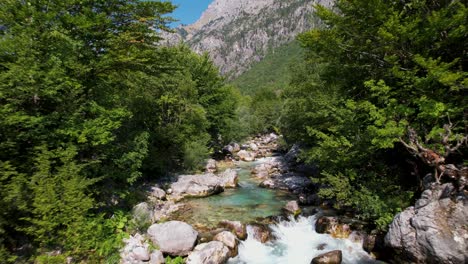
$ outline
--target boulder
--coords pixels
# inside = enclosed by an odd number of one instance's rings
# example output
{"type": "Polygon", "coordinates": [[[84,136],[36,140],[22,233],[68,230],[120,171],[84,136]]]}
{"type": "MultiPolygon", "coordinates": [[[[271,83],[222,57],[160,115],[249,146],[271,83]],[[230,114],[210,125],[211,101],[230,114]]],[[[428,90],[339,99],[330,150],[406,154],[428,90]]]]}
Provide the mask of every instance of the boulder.
{"type": "Polygon", "coordinates": [[[263,179],[268,177],[272,168],[272,166],[271,165],[267,163],[263,163],[256,166],[252,171],[253,174],[258,178],[263,179]]]}
{"type": "Polygon", "coordinates": [[[306,205],[319,206],[321,203],[321,198],[316,193],[312,194],[305,193],[301,193],[299,196],[299,204],[302,205],[306,205]]]}
{"type": "Polygon", "coordinates": [[[176,203],[173,201],[161,201],[157,203],[156,203],[152,218],[152,222],[160,222],[158,221],[169,219],[173,213],[174,213],[181,209],[184,205],[185,204],[176,203]]]}
{"type": "Polygon", "coordinates": [[[226,155],[232,155],[234,154],[233,147],[230,145],[226,145],[228,146],[224,146],[222,150],[222,153],[226,155]]]}
{"type": "Polygon", "coordinates": [[[266,243],[267,242],[271,239],[271,232],[268,227],[260,225],[250,225],[249,228],[250,229],[249,232],[253,237],[256,240],[262,243],[266,243]]]}
{"type": "Polygon", "coordinates": [[[149,261],[150,259],[150,255],[148,247],[138,247],[134,249],[133,248],[132,255],[133,253],[133,258],[138,261],[149,261]]]}
{"type": "Polygon", "coordinates": [[[125,264],[136,263],[143,261],[147,261],[150,259],[149,248],[149,244],[147,243],[142,235],[137,233],[133,237],[132,235],[128,238],[123,240],[125,244],[124,248],[120,252],[121,262],[125,264]]]}
{"type": "Polygon", "coordinates": [[[289,201],[285,206],[283,209],[287,212],[293,214],[295,216],[301,213],[301,210],[297,202],[298,201],[289,201]]]}
{"type": "Polygon", "coordinates": [[[239,144],[237,143],[231,143],[232,149],[233,147],[233,152],[239,152],[241,149],[239,144]]]}
{"type": "Polygon", "coordinates": [[[163,264],[165,263],[165,259],[161,251],[157,250],[155,250],[151,253],[150,258],[150,260],[148,264],[163,264]]]}
{"type": "Polygon", "coordinates": [[[340,264],[342,261],[342,254],[341,250],[335,250],[320,255],[312,259],[311,264],[340,264]]]}
{"type": "Polygon", "coordinates": [[[194,248],[198,236],[198,232],[193,229],[193,227],[186,223],[178,221],[172,221],[164,223],[151,225],[147,232],[150,238],[155,245],[158,246],[161,252],[174,256],[184,256],[188,255],[190,251],[194,248]]]}
{"type": "Polygon", "coordinates": [[[238,156],[240,160],[245,161],[254,161],[256,156],[255,153],[247,151],[248,150],[242,150],[238,152],[237,155],[238,156]]]}
{"type": "Polygon", "coordinates": [[[363,244],[363,248],[366,252],[370,253],[375,252],[379,252],[384,251],[385,243],[385,234],[376,231],[372,231],[371,233],[365,236],[364,235],[363,244]]]}
{"type": "Polygon", "coordinates": [[[225,188],[233,188],[237,187],[238,183],[238,176],[237,171],[236,171],[232,169],[227,169],[227,170],[220,174],[220,184],[225,188]]]}
{"type": "Polygon", "coordinates": [[[436,185],[430,186],[430,189],[424,191],[414,207],[410,207],[397,215],[394,219],[385,238],[385,242],[386,246],[393,250],[396,261],[403,263],[465,263],[468,259],[468,229],[466,228],[468,216],[468,202],[466,197],[462,192],[458,194],[455,188],[451,183],[441,185],[436,185]]]}
{"type": "Polygon", "coordinates": [[[212,159],[208,159],[210,160],[207,160],[207,165],[206,163],[205,169],[207,173],[212,173],[216,172],[217,168],[216,160],[212,159]]]}
{"type": "Polygon", "coordinates": [[[270,179],[268,179],[264,181],[259,184],[260,187],[265,188],[273,189],[277,187],[276,186],[274,180],[270,179]]]}
{"type": "Polygon", "coordinates": [[[280,179],[278,179],[281,183],[285,185],[290,191],[296,194],[302,193],[307,191],[308,189],[309,188],[313,186],[313,184],[310,178],[306,177],[306,176],[293,173],[286,173],[281,175],[280,179]]]}
{"type": "Polygon", "coordinates": [[[331,235],[336,238],[348,238],[351,233],[351,228],[348,224],[340,223],[340,221],[335,217],[320,217],[316,222],[315,226],[317,234],[318,233],[326,233],[331,235]]]}
{"type": "Polygon", "coordinates": [[[246,226],[239,221],[234,221],[224,220],[220,222],[220,225],[229,229],[240,239],[242,240],[246,239],[247,235],[246,226]]]}
{"type": "Polygon", "coordinates": [[[253,151],[258,151],[259,150],[258,146],[254,143],[250,143],[249,146],[249,148],[253,151]]]}
{"type": "Polygon", "coordinates": [[[328,245],[326,243],[322,243],[317,246],[317,250],[324,250],[328,245]]]}
{"type": "Polygon", "coordinates": [[[225,245],[229,248],[230,252],[230,257],[234,257],[236,256],[238,251],[237,252],[238,241],[236,236],[231,232],[227,231],[223,231],[223,232],[217,234],[213,239],[213,240],[222,242],[225,245]]]}
{"type": "Polygon", "coordinates": [[[315,227],[316,232],[322,234],[326,233],[330,233],[333,228],[339,224],[338,221],[338,219],[334,217],[330,217],[325,216],[321,217],[320,217],[316,220],[315,227]]]}
{"type": "Polygon", "coordinates": [[[263,138],[263,142],[264,144],[268,144],[273,142],[277,140],[278,138],[278,136],[274,133],[270,133],[269,135],[265,135],[263,138]]]}
{"type": "Polygon", "coordinates": [[[229,256],[229,250],[222,242],[216,241],[211,241],[211,242],[198,245],[192,253],[188,257],[186,263],[189,264],[224,264],[228,260],[229,256]]]}
{"type": "Polygon", "coordinates": [[[240,145],[237,143],[230,143],[230,144],[223,147],[222,152],[226,155],[233,155],[241,150],[240,145]]]}
{"type": "Polygon", "coordinates": [[[300,146],[298,144],[294,144],[288,152],[284,157],[284,158],[286,162],[292,164],[296,164],[298,160],[300,152],[301,152],[300,146]]]}
{"type": "Polygon", "coordinates": [[[166,197],[166,192],[160,188],[156,187],[151,187],[150,196],[160,200],[164,200],[166,197]]]}
{"type": "Polygon", "coordinates": [[[183,175],[179,176],[178,181],[171,184],[172,195],[175,200],[179,200],[185,197],[204,197],[219,193],[224,190],[221,184],[220,178],[215,175],[211,173],[196,175],[183,175]]]}

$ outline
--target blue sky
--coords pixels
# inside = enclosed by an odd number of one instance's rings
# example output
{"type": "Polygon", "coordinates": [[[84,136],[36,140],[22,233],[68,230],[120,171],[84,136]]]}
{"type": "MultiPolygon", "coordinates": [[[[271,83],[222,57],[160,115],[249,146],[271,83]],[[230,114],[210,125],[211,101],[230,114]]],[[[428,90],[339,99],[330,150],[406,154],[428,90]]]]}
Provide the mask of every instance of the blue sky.
{"type": "Polygon", "coordinates": [[[208,6],[213,0],[171,0],[172,3],[179,6],[174,12],[171,16],[181,21],[172,24],[175,26],[182,24],[190,24],[196,21],[200,17],[202,13],[208,6]]]}

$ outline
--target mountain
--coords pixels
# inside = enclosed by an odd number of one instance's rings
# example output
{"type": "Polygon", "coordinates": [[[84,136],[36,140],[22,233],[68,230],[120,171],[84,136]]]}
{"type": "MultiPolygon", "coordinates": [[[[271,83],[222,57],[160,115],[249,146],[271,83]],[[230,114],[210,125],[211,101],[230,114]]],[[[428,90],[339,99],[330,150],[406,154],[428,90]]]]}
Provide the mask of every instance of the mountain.
{"type": "Polygon", "coordinates": [[[253,62],[246,71],[242,73],[231,81],[232,84],[239,88],[242,94],[249,95],[254,95],[259,91],[265,88],[269,88],[275,90],[281,90],[289,84],[291,76],[290,66],[300,62],[303,54],[303,50],[297,41],[291,41],[267,53],[263,59],[258,62],[253,62]]]}
{"type": "Polygon", "coordinates": [[[214,0],[200,18],[194,24],[178,27],[175,34],[169,34],[164,37],[171,44],[182,42],[187,43],[193,50],[199,53],[208,52],[214,62],[220,69],[221,73],[232,79],[246,71],[253,63],[261,60],[275,49],[294,40],[298,34],[313,27],[315,23],[312,17],[313,4],[320,4],[328,6],[334,1],[331,0],[214,0]]]}

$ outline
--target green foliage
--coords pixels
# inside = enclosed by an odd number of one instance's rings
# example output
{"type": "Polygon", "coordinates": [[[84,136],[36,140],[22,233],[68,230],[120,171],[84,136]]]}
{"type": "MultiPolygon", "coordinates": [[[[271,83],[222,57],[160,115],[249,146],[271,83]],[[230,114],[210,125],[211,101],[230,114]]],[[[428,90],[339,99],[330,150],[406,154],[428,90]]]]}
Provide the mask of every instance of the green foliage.
{"type": "Polygon", "coordinates": [[[258,91],[263,89],[282,90],[287,86],[290,80],[290,75],[289,67],[299,62],[303,52],[298,42],[297,41],[293,41],[277,48],[273,49],[260,61],[251,65],[251,67],[245,72],[233,80],[232,84],[238,87],[243,94],[252,96],[256,94],[258,91]]]}
{"type": "Polygon", "coordinates": [[[207,144],[206,140],[200,139],[191,142],[187,142],[184,147],[184,166],[187,170],[194,171],[203,169],[204,162],[210,157],[211,151],[207,148],[207,144]]]}
{"type": "MultiPolygon", "coordinates": [[[[14,259],[15,251],[23,243],[31,244],[39,256],[37,261],[53,261],[46,252],[58,249],[65,255],[91,263],[108,262],[117,263],[127,217],[125,213],[111,213],[119,209],[128,210],[125,206],[133,200],[132,185],[144,178],[156,177],[164,172],[186,168],[194,169],[208,155],[211,147],[231,139],[235,125],[237,101],[235,88],[225,84],[207,55],[199,56],[184,46],[174,47],[163,47],[158,44],[161,30],[167,30],[166,24],[173,20],[166,16],[175,8],[170,2],[132,0],[128,1],[113,0],[107,1],[41,0],[24,3],[9,0],[0,2],[0,209],[0,254],[3,259],[14,259]]],[[[37,256],[21,256],[21,259],[32,258],[37,256]]]]}
{"type": "Polygon", "coordinates": [[[170,264],[184,264],[185,262],[185,261],[182,257],[178,256],[179,257],[172,258],[169,256],[167,256],[165,260],[165,263],[170,264]]]}
{"type": "Polygon", "coordinates": [[[41,255],[42,256],[38,256],[35,260],[35,263],[42,264],[61,264],[66,263],[66,257],[61,255],[57,256],[41,255]]]}
{"type": "Polygon", "coordinates": [[[237,109],[237,114],[239,120],[235,129],[237,135],[235,139],[239,140],[253,134],[264,133],[270,131],[277,131],[279,126],[279,121],[282,105],[280,96],[290,80],[291,76],[289,67],[298,62],[302,54],[302,50],[297,41],[293,41],[280,47],[273,49],[266,54],[264,59],[252,65],[250,69],[233,80],[232,84],[239,88],[243,96],[240,100],[242,102],[237,109]]]}
{"type": "MultiPolygon", "coordinates": [[[[338,207],[354,206],[362,218],[374,220],[378,227],[384,230],[392,215],[408,205],[412,196],[418,185],[404,164],[411,158],[398,142],[404,138],[409,127],[415,129],[426,147],[445,154],[442,142],[443,126],[451,122],[453,126],[450,143],[462,137],[467,125],[465,115],[467,103],[465,93],[468,76],[462,45],[466,40],[468,16],[468,8],[460,1],[443,2],[425,1],[390,2],[386,1],[344,1],[337,1],[334,10],[318,5],[316,15],[325,23],[324,27],[314,29],[299,36],[299,40],[306,53],[304,61],[293,69],[292,81],[283,94],[285,101],[281,121],[282,131],[289,142],[301,142],[308,147],[303,159],[318,165],[322,170],[322,175],[318,180],[330,188],[321,190],[321,195],[336,200],[338,207]]],[[[461,158],[458,153],[453,158],[461,158]]],[[[421,172],[428,168],[420,168],[421,172]]]]}

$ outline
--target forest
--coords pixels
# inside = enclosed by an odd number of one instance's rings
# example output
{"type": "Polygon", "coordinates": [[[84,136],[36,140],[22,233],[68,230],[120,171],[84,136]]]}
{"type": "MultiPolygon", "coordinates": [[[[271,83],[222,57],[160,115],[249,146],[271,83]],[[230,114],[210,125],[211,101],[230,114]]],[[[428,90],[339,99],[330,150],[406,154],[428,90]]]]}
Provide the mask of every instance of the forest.
{"type": "Polygon", "coordinates": [[[281,60],[294,56],[294,65],[280,68],[283,74],[261,65],[273,76],[261,76],[267,84],[260,87],[255,75],[232,82],[221,76],[207,54],[196,54],[183,44],[171,47],[162,45],[161,31],[170,31],[171,13],[176,7],[169,2],[129,0],[37,0],[33,1],[3,0],[0,4],[0,257],[5,262],[65,263],[65,255],[86,263],[118,263],[122,240],[128,233],[129,211],[138,199],[135,189],[141,184],[175,172],[197,171],[206,159],[218,152],[224,145],[256,134],[275,131],[284,136],[286,146],[297,144],[302,147],[301,161],[319,167],[320,175],[312,180],[328,187],[320,189],[319,196],[334,201],[334,207],[355,212],[358,217],[371,222],[381,230],[385,230],[396,214],[413,203],[421,193],[425,175],[432,172],[435,177],[430,181],[441,182],[462,178],[454,172],[467,166],[468,6],[462,1],[410,0],[406,1],[356,0],[338,0],[332,10],[316,4],[315,16],[321,21],[319,26],[298,36],[299,48],[295,45],[275,56],[281,60]],[[63,253],[51,259],[50,251],[63,253]],[[273,83],[279,77],[281,85],[273,83]]]}

